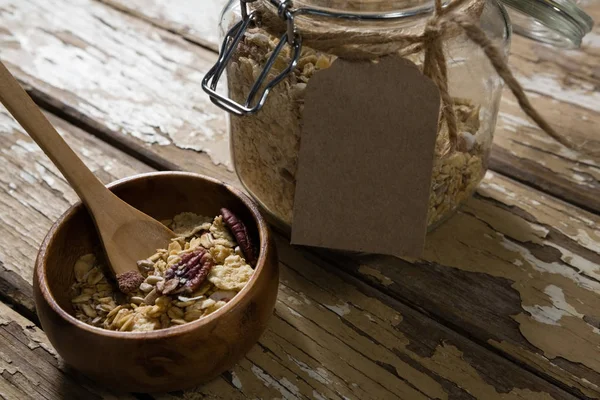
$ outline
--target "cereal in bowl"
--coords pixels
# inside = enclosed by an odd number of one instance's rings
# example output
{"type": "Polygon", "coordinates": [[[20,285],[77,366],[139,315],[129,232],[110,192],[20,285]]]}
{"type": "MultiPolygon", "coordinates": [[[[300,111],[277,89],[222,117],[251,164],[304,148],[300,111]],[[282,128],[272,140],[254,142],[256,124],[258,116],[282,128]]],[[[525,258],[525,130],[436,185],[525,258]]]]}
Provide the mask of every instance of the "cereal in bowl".
{"type": "Polygon", "coordinates": [[[176,215],[173,220],[164,222],[179,236],[169,243],[167,249],[161,249],[146,259],[138,261],[138,268],[144,279],[137,289],[126,295],[120,292],[99,258],[92,254],[83,255],[74,265],[75,282],[72,286],[71,301],[76,318],[91,325],[117,331],[151,331],[192,322],[211,314],[222,307],[242,290],[252,277],[257,259],[257,253],[246,227],[233,213],[226,209],[221,209],[221,214],[214,218],[206,217],[187,212],[176,215]]]}

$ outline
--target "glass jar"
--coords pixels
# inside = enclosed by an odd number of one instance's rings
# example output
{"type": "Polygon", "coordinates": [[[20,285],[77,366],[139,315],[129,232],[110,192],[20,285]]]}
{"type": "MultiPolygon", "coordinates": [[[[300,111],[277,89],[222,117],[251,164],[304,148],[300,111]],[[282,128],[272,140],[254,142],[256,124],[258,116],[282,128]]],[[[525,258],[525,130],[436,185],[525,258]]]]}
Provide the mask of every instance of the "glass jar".
{"type": "MultiPolygon", "coordinates": [[[[217,105],[229,111],[231,148],[235,169],[242,183],[258,203],[286,228],[292,224],[296,173],[301,135],[305,88],[314,73],[329,67],[336,58],[352,56],[366,48],[370,59],[394,54],[407,58],[423,68],[424,53],[398,41],[390,51],[389,32],[399,32],[403,35],[421,34],[432,16],[433,4],[430,0],[296,0],[292,2],[283,0],[231,0],[223,11],[221,25],[225,39],[219,62],[205,78],[204,87],[217,105]],[[226,68],[229,99],[218,93],[217,81],[226,68]],[[361,33],[335,36],[335,32],[361,33]],[[371,38],[356,42],[358,36],[371,38]]],[[[427,219],[430,228],[447,218],[472,195],[486,172],[503,85],[484,52],[461,31],[455,31],[442,40],[448,71],[448,89],[452,98],[458,136],[452,142],[447,124],[439,123],[427,219]]],[[[494,0],[474,0],[463,3],[461,11],[479,20],[481,28],[497,48],[507,57],[511,38],[511,24],[505,6],[494,0]]],[[[547,37],[549,42],[577,45],[581,39],[573,29],[561,33],[551,29],[544,21],[534,20],[535,32],[529,36],[540,38],[547,37]]],[[[509,0],[512,14],[524,2],[535,1],[509,0]]],[[[591,29],[591,25],[579,32],[582,36],[591,29]]],[[[528,26],[533,23],[520,14],[528,26]]]]}

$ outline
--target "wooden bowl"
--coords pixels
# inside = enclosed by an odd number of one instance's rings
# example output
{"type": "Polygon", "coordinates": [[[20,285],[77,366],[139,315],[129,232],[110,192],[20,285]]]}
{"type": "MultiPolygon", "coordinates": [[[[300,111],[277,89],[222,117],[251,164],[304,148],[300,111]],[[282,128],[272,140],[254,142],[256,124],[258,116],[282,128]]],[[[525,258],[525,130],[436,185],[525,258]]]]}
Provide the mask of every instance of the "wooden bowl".
{"type": "Polygon", "coordinates": [[[243,290],[225,306],[205,318],[179,326],[151,332],[115,332],[88,325],[74,318],[69,295],[70,288],[74,281],[73,265],[81,255],[99,250],[99,240],[91,219],[83,205],[77,204],[71,208],[54,224],[43,243],[37,257],[34,276],[34,292],[37,311],[44,330],[53,346],[67,363],[102,384],[118,390],[134,392],[160,392],[184,389],[209,381],[230,368],[248,352],[264,330],[274,308],[278,287],[278,262],[275,247],[267,225],[254,203],[238,190],[215,180],[192,173],[167,172],[145,174],[121,180],[110,185],[111,190],[125,201],[159,220],[168,219],[181,212],[189,211],[208,216],[218,215],[220,207],[228,207],[244,221],[260,249],[259,258],[252,278],[243,290]]]}

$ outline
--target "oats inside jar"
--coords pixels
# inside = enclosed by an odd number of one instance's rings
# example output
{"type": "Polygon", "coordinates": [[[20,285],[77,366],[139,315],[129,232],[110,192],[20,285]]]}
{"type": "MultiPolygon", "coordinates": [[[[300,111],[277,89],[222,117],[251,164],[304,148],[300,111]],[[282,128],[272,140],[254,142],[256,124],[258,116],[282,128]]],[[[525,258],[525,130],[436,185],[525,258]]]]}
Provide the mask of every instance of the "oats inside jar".
{"type": "Polygon", "coordinates": [[[187,212],[176,215],[171,221],[162,221],[178,235],[163,249],[158,249],[156,253],[137,263],[138,270],[145,278],[138,289],[127,295],[121,293],[101,259],[93,254],[87,254],[79,258],[74,267],[75,282],[71,288],[71,301],[76,318],[91,325],[111,330],[126,331],[151,331],[192,322],[209,315],[221,308],[242,290],[253,275],[257,252],[243,223],[227,209],[222,209],[221,214],[214,218],[202,216],[187,212]]]}
{"type": "MultiPolygon", "coordinates": [[[[302,125],[305,97],[308,83],[316,73],[330,67],[337,57],[331,54],[315,50],[303,44],[301,55],[295,68],[282,82],[271,89],[268,100],[259,112],[242,118],[230,117],[232,152],[237,173],[245,187],[261,205],[285,225],[292,225],[299,151],[303,127],[302,125]]],[[[457,120],[458,140],[456,148],[450,149],[450,140],[447,124],[440,124],[436,141],[430,195],[428,206],[427,226],[432,227],[447,217],[474,193],[478,184],[485,175],[495,119],[489,117],[491,111],[472,99],[453,96],[454,112],[457,120]]],[[[279,36],[274,36],[261,26],[250,29],[241,41],[232,61],[227,67],[229,95],[236,102],[243,103],[279,43],[279,36]]],[[[280,73],[291,63],[291,50],[286,46],[276,59],[269,76],[273,77],[280,73]]],[[[412,54],[405,57],[423,69],[422,54],[412,54]]],[[[450,74],[460,74],[462,70],[458,67],[450,70],[450,74]]],[[[499,99],[501,93],[500,88],[494,95],[499,99]]]]}

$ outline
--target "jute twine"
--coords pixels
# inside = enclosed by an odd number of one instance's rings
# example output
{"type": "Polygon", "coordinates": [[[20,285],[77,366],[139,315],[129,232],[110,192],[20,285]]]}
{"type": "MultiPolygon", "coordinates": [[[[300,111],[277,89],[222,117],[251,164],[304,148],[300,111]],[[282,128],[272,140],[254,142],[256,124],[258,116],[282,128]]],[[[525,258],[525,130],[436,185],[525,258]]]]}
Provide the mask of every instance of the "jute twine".
{"type": "MultiPolygon", "coordinates": [[[[427,76],[438,86],[443,106],[441,123],[447,124],[450,151],[455,150],[458,144],[458,131],[453,99],[449,92],[448,83],[447,61],[443,49],[444,41],[463,33],[484,52],[497,73],[515,96],[522,110],[548,135],[565,146],[596,158],[600,156],[600,151],[579,146],[553,128],[532,105],[523,88],[514,76],[505,59],[504,55],[493,43],[479,25],[479,18],[485,4],[485,0],[452,0],[443,8],[441,0],[435,0],[435,8],[432,16],[422,28],[414,28],[366,30],[358,23],[333,21],[329,19],[311,19],[309,23],[296,20],[303,39],[303,44],[314,49],[335,55],[344,59],[363,60],[376,59],[383,56],[395,54],[403,56],[424,52],[423,74],[427,76]]],[[[270,31],[277,34],[285,31],[285,22],[268,6],[258,2],[256,9],[260,13],[262,26],[270,31]]]]}

